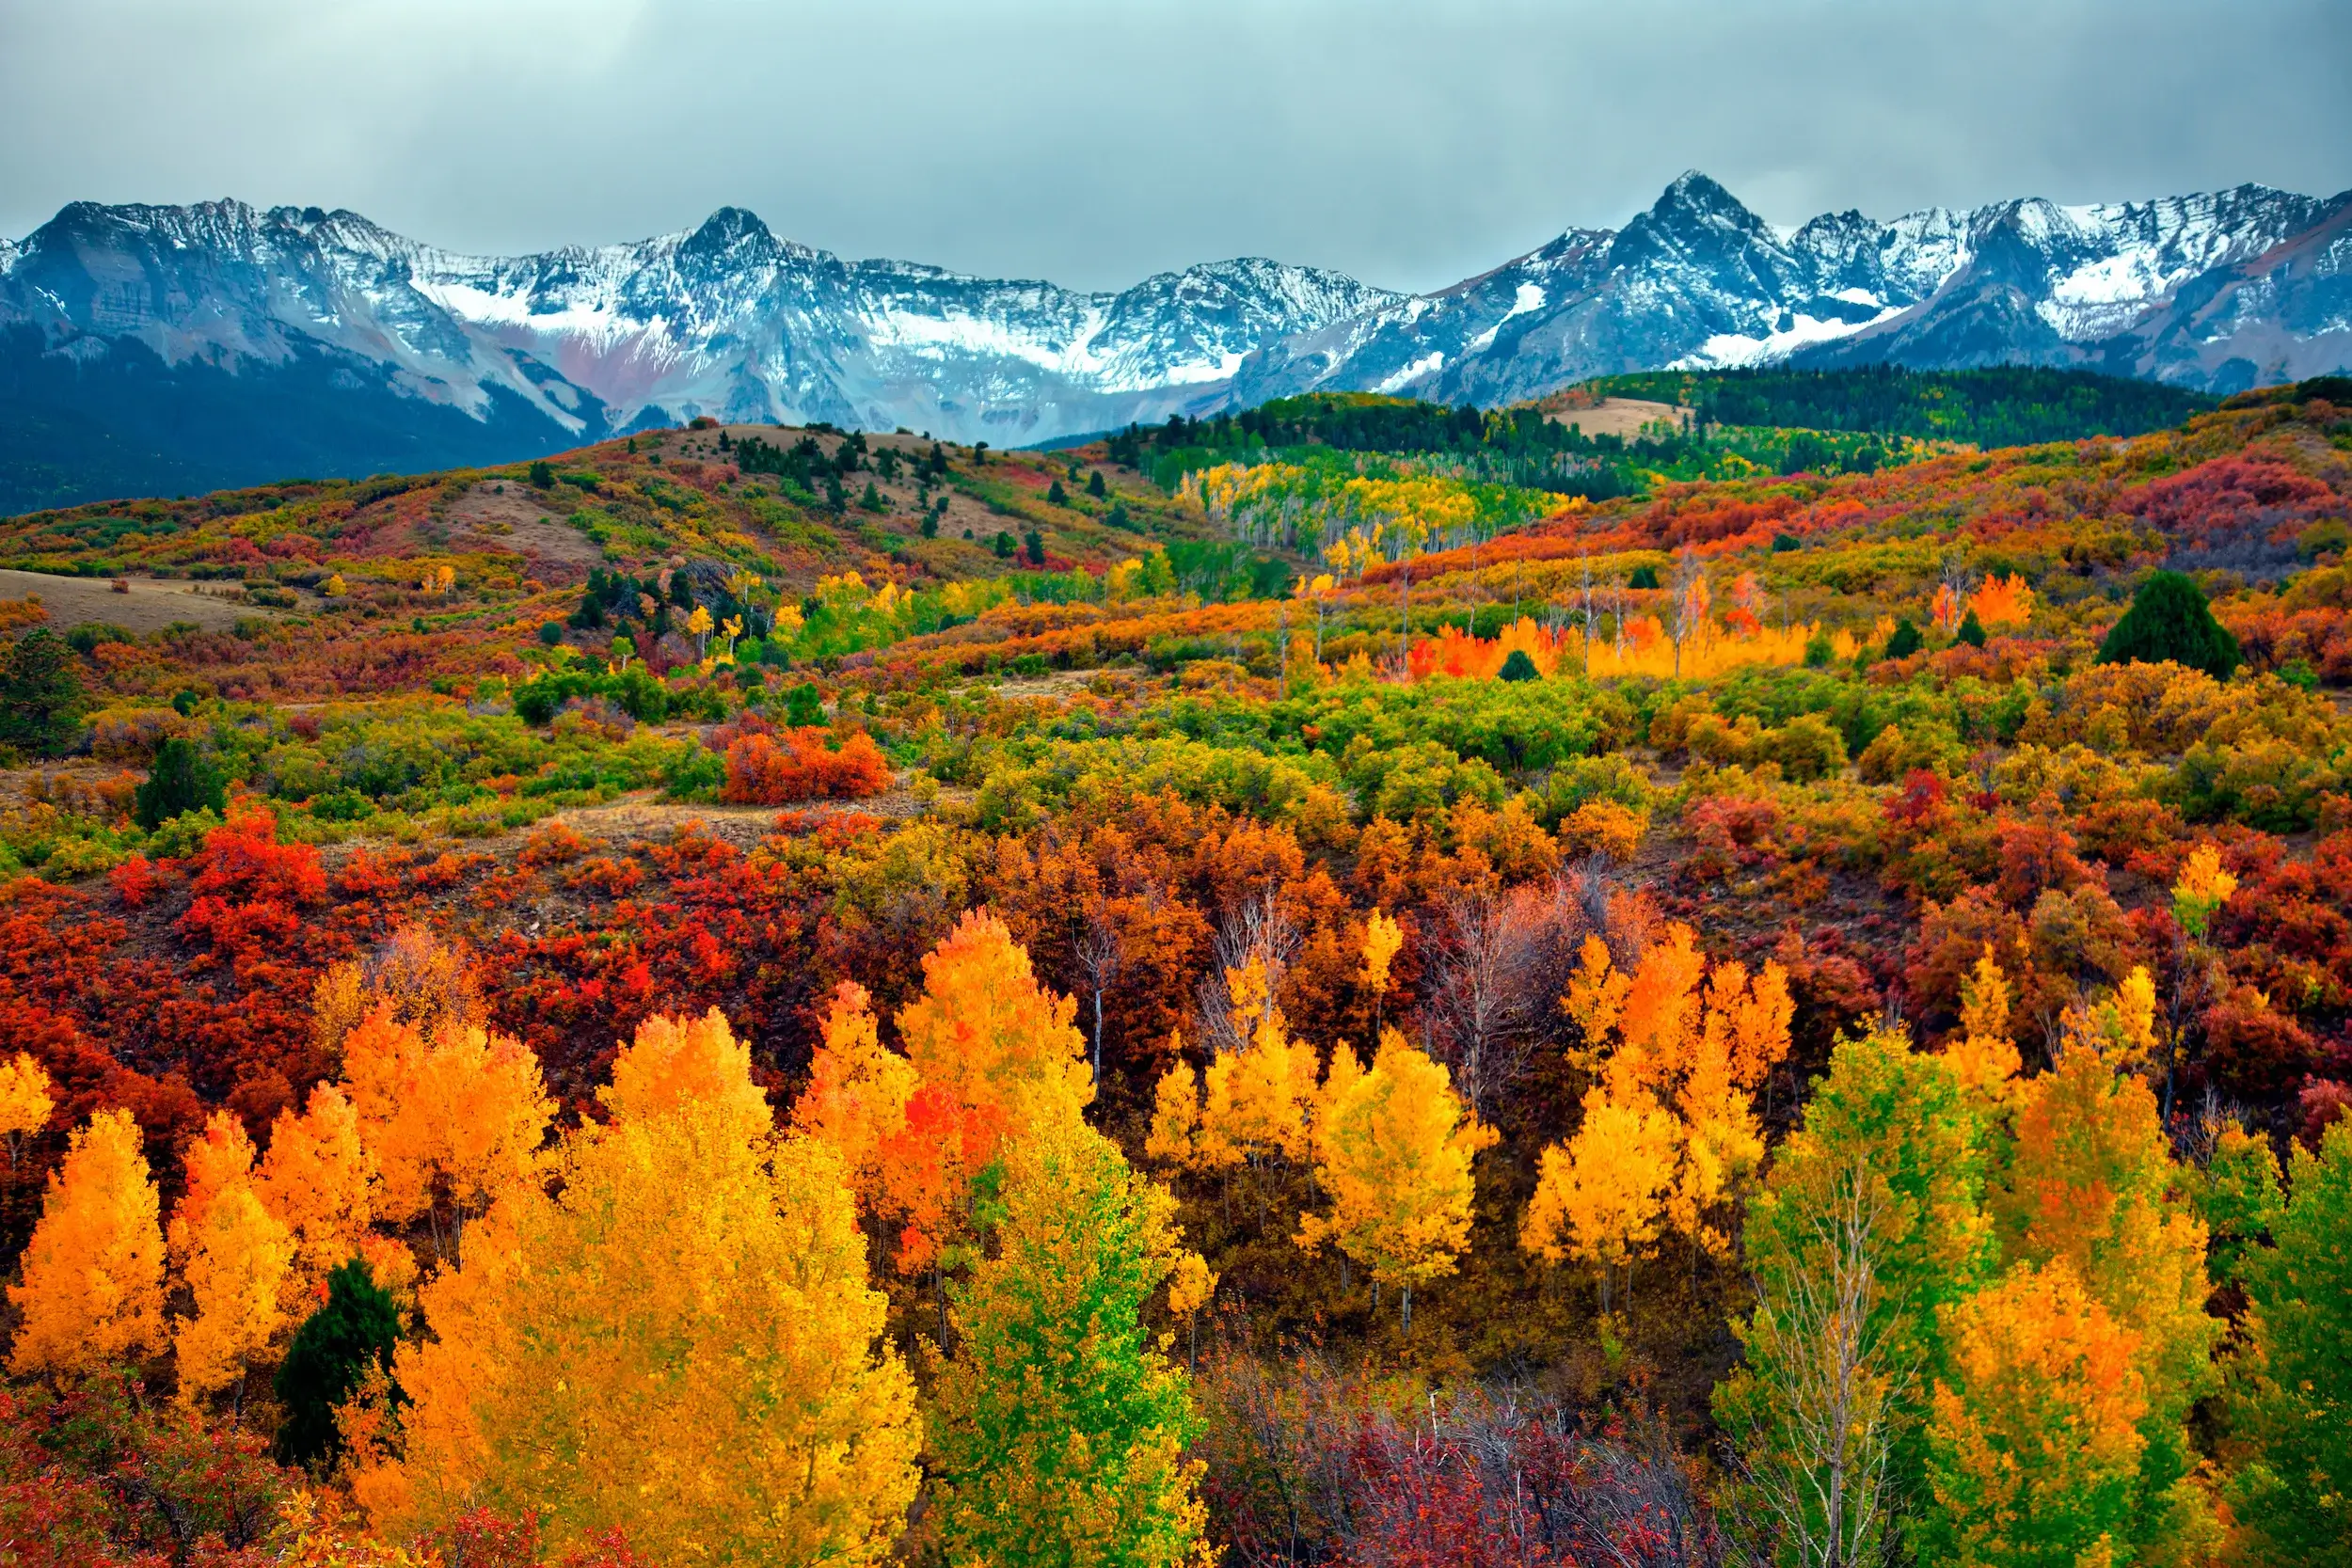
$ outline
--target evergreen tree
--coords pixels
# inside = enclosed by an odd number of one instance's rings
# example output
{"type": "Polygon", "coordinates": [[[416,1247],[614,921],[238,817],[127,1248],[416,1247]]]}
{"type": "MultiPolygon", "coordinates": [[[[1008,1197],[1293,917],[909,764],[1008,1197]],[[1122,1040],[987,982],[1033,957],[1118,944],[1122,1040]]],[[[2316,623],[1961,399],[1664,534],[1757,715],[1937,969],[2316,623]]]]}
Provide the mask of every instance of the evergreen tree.
{"type": "Polygon", "coordinates": [[[826,722],[819,690],[813,682],[804,682],[787,694],[786,721],[789,726],[801,728],[821,726],[826,722]]]}
{"type": "Polygon", "coordinates": [[[1924,640],[1917,626],[1907,616],[1899,619],[1885,646],[1884,657],[1890,659],[1905,658],[1920,651],[1924,640]]]}
{"type": "Polygon", "coordinates": [[[1540,679],[1540,672],[1525,650],[1514,649],[1504,662],[1499,673],[1499,678],[1504,681],[1519,682],[1540,679]]]}
{"type": "Polygon", "coordinates": [[[1986,633],[1975,609],[1971,608],[1966,613],[1956,633],[1959,641],[1979,648],[1985,646],[1987,639],[1986,633]]]}
{"type": "Polygon", "coordinates": [[[1006,531],[999,531],[993,541],[993,552],[1001,560],[1010,560],[1015,553],[1016,542],[1012,534],[1006,531]]]}
{"type": "Polygon", "coordinates": [[[208,808],[217,813],[225,810],[226,787],[220,773],[199,753],[192,741],[173,736],[159,744],[149,777],[135,791],[133,819],[149,832],[190,811],[208,808]]]}
{"type": "Polygon", "coordinates": [[[1050,504],[1059,506],[1068,504],[1068,496],[1060,479],[1055,479],[1050,486],[1047,499],[1050,504]]]}
{"type": "Polygon", "coordinates": [[[1104,499],[1107,493],[1105,484],[1101,473],[1098,469],[1090,474],[1087,486],[1087,494],[1095,499],[1104,499]]]}
{"type": "Polygon", "coordinates": [[[2175,662],[2224,681],[2242,660],[2236,639],[2214,618],[2206,594],[2185,575],[2164,570],[2152,574],[2138,588],[2130,608],[2101,642],[2098,662],[2175,662]]]}
{"type": "Polygon", "coordinates": [[[0,678],[0,743],[35,755],[61,755],[74,742],[86,706],[84,689],[65,641],[45,628],[35,628],[19,641],[9,657],[5,676],[0,678]]]}
{"type": "Polygon", "coordinates": [[[392,1295],[373,1281],[366,1262],[355,1257],[328,1275],[326,1302],[299,1326],[275,1378],[275,1392],[288,1413],[274,1444],[278,1458],[288,1465],[326,1465],[341,1455],[342,1444],[334,1411],[357,1392],[372,1369],[389,1372],[400,1336],[400,1312],[392,1295]]]}
{"type": "Polygon", "coordinates": [[[1043,566],[1047,561],[1045,546],[1041,532],[1034,529],[1026,531],[1025,538],[1026,557],[1033,565],[1043,566]]]}
{"type": "Polygon", "coordinates": [[[535,460],[530,465],[528,472],[529,483],[533,486],[544,490],[551,488],[554,482],[551,467],[545,460],[535,460]]]}
{"type": "Polygon", "coordinates": [[[875,482],[869,479],[861,496],[859,504],[864,510],[879,513],[886,510],[886,504],[875,482]]]}
{"type": "Polygon", "coordinates": [[[1628,588],[1635,590],[1659,590],[1661,584],[1656,568],[1645,563],[1633,569],[1628,579],[1628,588]]]}

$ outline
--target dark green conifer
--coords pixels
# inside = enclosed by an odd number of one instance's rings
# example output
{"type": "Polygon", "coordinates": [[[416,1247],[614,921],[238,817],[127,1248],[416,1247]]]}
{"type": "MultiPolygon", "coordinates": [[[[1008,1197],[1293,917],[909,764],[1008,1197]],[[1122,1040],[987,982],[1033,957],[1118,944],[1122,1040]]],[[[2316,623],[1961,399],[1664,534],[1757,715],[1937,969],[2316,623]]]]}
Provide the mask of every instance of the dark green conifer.
{"type": "Polygon", "coordinates": [[[283,1464],[319,1466],[332,1461],[342,1449],[334,1412],[356,1393],[373,1367],[389,1372],[401,1328],[399,1308],[390,1294],[373,1281],[364,1261],[354,1258],[329,1275],[327,1301],[299,1326],[275,1379],[275,1392],[288,1414],[276,1437],[276,1454],[283,1464]]]}
{"type": "Polygon", "coordinates": [[[159,744],[149,777],[134,792],[133,817],[139,827],[149,832],[189,812],[200,809],[225,811],[226,786],[220,773],[204,759],[190,739],[171,736],[159,744]]]}
{"type": "Polygon", "coordinates": [[[2103,641],[2097,657],[2100,663],[2170,661],[2206,673],[2217,680],[2225,680],[2242,660],[2238,641],[2213,617],[2207,596],[2191,578],[2178,572],[2161,571],[2152,574],[2138,588],[2131,606],[2103,641]]]}

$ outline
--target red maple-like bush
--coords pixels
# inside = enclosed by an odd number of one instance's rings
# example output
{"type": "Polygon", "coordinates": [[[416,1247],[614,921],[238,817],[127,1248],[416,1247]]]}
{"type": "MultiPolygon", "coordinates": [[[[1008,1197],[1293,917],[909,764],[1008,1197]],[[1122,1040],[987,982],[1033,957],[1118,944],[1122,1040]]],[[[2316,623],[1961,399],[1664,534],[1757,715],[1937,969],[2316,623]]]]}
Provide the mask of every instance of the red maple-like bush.
{"type": "Polygon", "coordinates": [[[853,734],[835,750],[828,749],[829,730],[812,726],[777,731],[774,736],[757,733],[740,735],[727,746],[722,800],[731,803],[775,805],[818,799],[853,800],[880,793],[889,785],[891,775],[887,761],[871,738],[863,733],[853,734]]]}

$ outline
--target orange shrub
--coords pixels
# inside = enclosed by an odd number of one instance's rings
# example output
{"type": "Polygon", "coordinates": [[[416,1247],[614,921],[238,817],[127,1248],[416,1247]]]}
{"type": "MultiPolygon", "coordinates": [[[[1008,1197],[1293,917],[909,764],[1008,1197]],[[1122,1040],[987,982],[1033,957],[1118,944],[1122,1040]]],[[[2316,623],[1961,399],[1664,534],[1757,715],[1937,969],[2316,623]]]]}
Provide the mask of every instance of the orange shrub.
{"type": "Polygon", "coordinates": [[[774,736],[756,733],[740,735],[727,746],[722,800],[731,803],[772,805],[815,799],[852,800],[877,794],[888,786],[891,776],[888,764],[871,738],[863,733],[852,734],[836,751],[828,749],[829,731],[819,726],[781,730],[774,736]]]}

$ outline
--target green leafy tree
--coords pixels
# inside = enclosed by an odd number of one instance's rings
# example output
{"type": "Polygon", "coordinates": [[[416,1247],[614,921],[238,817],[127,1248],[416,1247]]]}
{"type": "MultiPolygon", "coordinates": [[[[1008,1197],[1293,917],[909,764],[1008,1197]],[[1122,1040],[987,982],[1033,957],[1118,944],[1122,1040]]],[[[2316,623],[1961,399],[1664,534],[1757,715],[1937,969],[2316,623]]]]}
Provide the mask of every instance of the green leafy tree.
{"type": "Polygon", "coordinates": [[[1737,1449],[1728,1518],[1762,1561],[1789,1564],[1860,1563],[1902,1527],[1902,1507],[1923,1495],[1931,1390],[1949,1370],[1943,1314],[1991,1278],[1997,1253],[1983,1206],[1989,1169],[1985,1116],[1944,1057],[1915,1053],[1901,1034],[1883,1032],[1840,1042],[1807,1107],[1804,1126],[1787,1140],[1747,1218],[1746,1246],[1759,1303],[1735,1328],[1745,1349],[1744,1362],[1714,1393],[1715,1414],[1737,1449]]]}
{"type": "Polygon", "coordinates": [[[2207,673],[2218,680],[2227,678],[2242,660],[2237,640],[2214,618],[2206,594],[2185,574],[2161,571],[2152,574],[2137,589],[2131,606],[2103,641],[2097,657],[2102,663],[2171,661],[2207,673]]]}
{"type": "Polygon", "coordinates": [[[226,784],[220,773],[200,753],[192,741],[174,736],[160,742],[149,776],[135,791],[133,819],[143,829],[151,832],[164,823],[199,809],[226,810],[226,784]]]}
{"type": "Polygon", "coordinates": [[[2258,1562],[2311,1568],[2342,1568],[2352,1563],[2352,1119],[2340,1119],[2327,1130],[2317,1155],[2297,1145],[2291,1159],[2288,1201],[2270,1222],[2274,1247],[2249,1247],[2238,1271],[2248,1294],[2251,1354],[2242,1361],[2231,1402],[2233,1425],[2250,1452],[2231,1484],[2232,1498],[2258,1562]]]}
{"type": "Polygon", "coordinates": [[[955,1302],[960,1354],[942,1370],[931,1433],[938,1463],[940,1528],[948,1561],[1018,1568],[1150,1567],[1204,1560],[1203,1509],[1196,1495],[1200,1465],[1183,1454],[1200,1430],[1185,1372],[1168,1362],[1140,1320],[1140,1309],[1180,1261],[1168,1195],[1131,1168],[1117,1148],[1070,1114],[1050,1117],[1007,1149],[997,1256],[980,1262],[955,1302]]]}
{"type": "Polygon", "coordinates": [[[373,1371],[389,1372],[401,1333],[401,1314],[392,1295],[373,1282],[364,1261],[353,1258],[327,1276],[327,1300],[297,1330],[276,1376],[275,1390],[287,1414],[276,1438],[275,1451],[282,1463],[315,1466],[328,1465],[342,1451],[335,1410],[351,1399],[373,1371]]]}
{"type": "Polygon", "coordinates": [[[86,706],[84,689],[66,642],[45,627],[27,631],[9,654],[4,679],[0,677],[0,743],[35,755],[59,756],[74,742],[86,706]]]}

